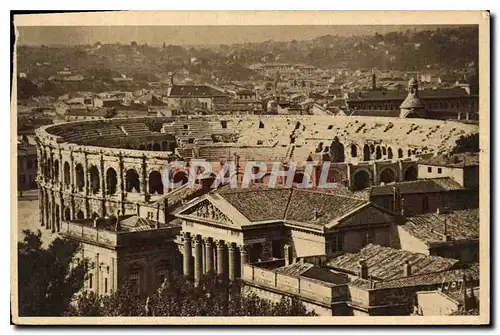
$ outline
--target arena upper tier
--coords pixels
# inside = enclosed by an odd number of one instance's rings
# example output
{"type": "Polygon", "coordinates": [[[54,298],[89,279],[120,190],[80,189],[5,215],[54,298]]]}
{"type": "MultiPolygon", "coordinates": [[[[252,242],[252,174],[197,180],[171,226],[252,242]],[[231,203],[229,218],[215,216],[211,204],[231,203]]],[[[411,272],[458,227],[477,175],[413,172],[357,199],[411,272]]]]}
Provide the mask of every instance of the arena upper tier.
{"type": "MultiPolygon", "coordinates": [[[[38,175],[41,223],[49,229],[58,230],[61,220],[116,214],[119,210],[122,214],[134,214],[138,203],[151,204],[169,190],[162,180],[162,173],[168,162],[177,159],[189,160],[195,158],[207,159],[216,174],[227,161],[235,161],[240,179],[245,161],[254,160],[267,162],[294,162],[298,164],[295,181],[301,180],[305,161],[315,161],[318,174],[324,161],[331,162],[328,182],[341,182],[354,189],[361,189],[374,184],[417,179],[417,159],[447,152],[453,148],[458,138],[479,132],[478,125],[449,121],[371,117],[327,116],[267,116],[225,117],[216,120],[214,116],[191,118],[135,118],[72,122],[46,126],[38,129],[36,135],[38,146],[38,175]]],[[[187,171],[178,170],[171,173],[169,182],[188,181],[187,171]]]]}

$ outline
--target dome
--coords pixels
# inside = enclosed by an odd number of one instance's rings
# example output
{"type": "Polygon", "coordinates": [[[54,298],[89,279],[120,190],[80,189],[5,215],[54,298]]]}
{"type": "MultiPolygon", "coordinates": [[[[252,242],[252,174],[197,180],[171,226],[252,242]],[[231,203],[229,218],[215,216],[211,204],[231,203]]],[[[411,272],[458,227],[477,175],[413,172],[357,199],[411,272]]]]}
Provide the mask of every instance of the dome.
{"type": "Polygon", "coordinates": [[[417,96],[413,95],[408,95],[401,105],[400,106],[401,109],[413,109],[424,108],[424,106],[420,99],[417,96]]]}

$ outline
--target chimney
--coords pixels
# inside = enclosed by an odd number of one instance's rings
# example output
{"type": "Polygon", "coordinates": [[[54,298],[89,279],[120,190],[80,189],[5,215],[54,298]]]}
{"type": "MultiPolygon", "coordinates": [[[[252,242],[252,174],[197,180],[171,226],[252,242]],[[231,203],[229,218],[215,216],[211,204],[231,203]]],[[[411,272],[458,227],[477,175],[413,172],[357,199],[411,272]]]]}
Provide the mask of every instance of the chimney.
{"type": "Polygon", "coordinates": [[[362,279],[368,279],[368,268],[364,259],[360,259],[358,263],[358,277],[362,279]]]}
{"type": "Polygon", "coordinates": [[[173,77],[173,72],[169,72],[168,75],[168,79],[171,86],[174,86],[173,77]]]}
{"type": "Polygon", "coordinates": [[[115,230],[116,232],[121,231],[120,216],[121,213],[119,209],[117,213],[117,218],[115,226],[115,230]]]}
{"type": "Polygon", "coordinates": [[[408,277],[412,275],[411,265],[408,260],[405,260],[403,268],[403,277],[408,277]]]}
{"type": "Polygon", "coordinates": [[[292,257],[292,246],[285,244],[284,246],[284,250],[285,266],[290,265],[292,262],[293,264],[292,257]]]}
{"type": "Polygon", "coordinates": [[[169,208],[168,199],[166,196],[164,199],[164,221],[166,225],[168,222],[168,217],[169,213],[168,206],[169,208]]]}
{"type": "Polygon", "coordinates": [[[159,219],[160,215],[160,204],[158,201],[157,205],[156,222],[156,229],[159,229],[160,227],[160,223],[159,219]]]}
{"type": "Polygon", "coordinates": [[[445,241],[449,241],[451,240],[451,236],[448,232],[447,225],[447,220],[445,217],[443,224],[444,222],[444,227],[443,238],[442,236],[444,242],[445,241]]]}
{"type": "Polygon", "coordinates": [[[400,202],[399,196],[399,192],[397,188],[398,187],[393,186],[392,188],[393,192],[393,212],[396,213],[399,211],[399,206],[398,206],[400,202]]]}

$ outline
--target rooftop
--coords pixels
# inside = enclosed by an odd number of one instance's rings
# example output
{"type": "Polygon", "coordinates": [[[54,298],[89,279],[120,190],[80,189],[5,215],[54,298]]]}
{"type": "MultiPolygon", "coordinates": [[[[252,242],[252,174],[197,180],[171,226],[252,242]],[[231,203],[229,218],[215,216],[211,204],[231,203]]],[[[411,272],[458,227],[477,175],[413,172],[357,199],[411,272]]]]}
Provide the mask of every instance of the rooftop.
{"type": "Polygon", "coordinates": [[[168,97],[208,97],[219,96],[224,97],[229,95],[206,85],[173,85],[170,92],[168,97]]]}
{"type": "Polygon", "coordinates": [[[332,258],[324,265],[335,270],[353,274],[357,274],[360,260],[364,260],[368,268],[368,274],[376,280],[384,280],[395,279],[403,277],[403,265],[407,260],[411,266],[412,272],[415,275],[442,271],[450,269],[459,261],[454,259],[426,255],[372,244],[369,244],[357,253],[346,253],[332,258]]]}
{"type": "Polygon", "coordinates": [[[452,167],[460,167],[479,166],[479,153],[461,153],[459,154],[447,155],[443,155],[435,156],[427,160],[420,162],[420,164],[427,165],[439,166],[452,167]]]}
{"type": "Polygon", "coordinates": [[[319,267],[313,264],[296,262],[289,265],[277,268],[276,272],[290,276],[295,277],[303,277],[320,281],[335,285],[339,285],[347,283],[350,281],[349,277],[346,275],[338,273],[335,273],[325,268],[319,267]]]}
{"type": "Polygon", "coordinates": [[[479,238],[479,209],[469,209],[471,210],[453,211],[455,212],[436,214],[438,213],[430,213],[409,217],[407,221],[402,227],[413,236],[429,244],[432,243],[442,242],[446,223],[446,234],[450,236],[452,240],[470,240],[479,238]]]}
{"type": "Polygon", "coordinates": [[[393,195],[395,188],[401,194],[435,193],[451,191],[464,189],[461,185],[448,176],[443,178],[427,179],[422,179],[411,181],[398,182],[384,185],[372,186],[370,192],[370,196],[374,196],[393,195]]]}

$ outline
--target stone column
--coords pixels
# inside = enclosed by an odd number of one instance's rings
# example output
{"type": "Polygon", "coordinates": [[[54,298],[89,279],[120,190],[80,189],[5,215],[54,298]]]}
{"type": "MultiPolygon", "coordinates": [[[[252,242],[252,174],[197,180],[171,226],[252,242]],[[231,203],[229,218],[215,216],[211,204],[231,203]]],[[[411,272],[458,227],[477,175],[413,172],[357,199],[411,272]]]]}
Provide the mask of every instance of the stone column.
{"type": "Polygon", "coordinates": [[[100,283],[100,268],[99,257],[99,253],[96,253],[95,260],[95,267],[96,265],[95,274],[95,291],[97,295],[99,295],[100,283]]]}
{"type": "MultiPolygon", "coordinates": [[[[100,169],[101,187],[101,194],[103,198],[106,196],[106,180],[104,162],[104,158],[101,152],[100,163],[100,169]]],[[[103,213],[104,216],[107,213],[103,213]]]]}
{"type": "Polygon", "coordinates": [[[75,179],[76,181],[75,170],[74,157],[72,152],[71,151],[70,158],[71,162],[70,163],[70,188],[72,193],[74,193],[76,190],[76,184],[75,179]]]}
{"type": "Polygon", "coordinates": [[[214,271],[214,258],[213,241],[210,239],[206,239],[205,242],[205,265],[206,263],[205,270],[207,272],[214,271]]]}
{"type": "Polygon", "coordinates": [[[185,233],[184,238],[184,243],[183,264],[183,270],[184,276],[190,277],[193,275],[191,267],[192,259],[192,254],[191,237],[189,233],[185,233]]]}
{"type": "Polygon", "coordinates": [[[248,263],[249,258],[248,257],[248,250],[247,246],[243,245],[244,246],[240,246],[240,271],[240,279],[243,275],[243,266],[248,263]]]}
{"type": "Polygon", "coordinates": [[[217,263],[218,261],[217,268],[217,275],[218,273],[220,279],[222,280],[226,280],[226,265],[225,249],[225,245],[224,241],[219,240],[217,246],[217,263]]]}
{"type": "Polygon", "coordinates": [[[196,283],[198,283],[203,273],[203,269],[202,250],[202,244],[201,239],[199,235],[198,234],[195,238],[194,245],[194,262],[195,260],[194,269],[194,278],[196,283]]]}
{"type": "Polygon", "coordinates": [[[230,243],[228,247],[229,265],[229,280],[233,281],[234,280],[238,277],[237,272],[238,262],[236,253],[237,253],[236,247],[234,243],[230,243]]]}
{"type": "Polygon", "coordinates": [[[63,160],[62,153],[61,149],[59,149],[59,173],[59,189],[62,191],[64,188],[64,164],[63,160]]]}
{"type": "Polygon", "coordinates": [[[84,166],[83,165],[84,173],[84,192],[87,196],[89,192],[89,181],[90,179],[88,165],[87,153],[85,153],[84,166]]]}
{"type": "Polygon", "coordinates": [[[378,173],[377,163],[375,161],[373,164],[373,183],[372,185],[376,186],[380,184],[378,173]]]}

